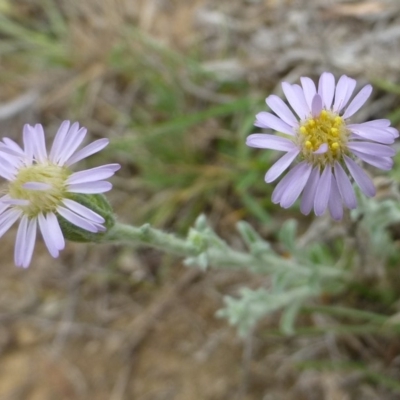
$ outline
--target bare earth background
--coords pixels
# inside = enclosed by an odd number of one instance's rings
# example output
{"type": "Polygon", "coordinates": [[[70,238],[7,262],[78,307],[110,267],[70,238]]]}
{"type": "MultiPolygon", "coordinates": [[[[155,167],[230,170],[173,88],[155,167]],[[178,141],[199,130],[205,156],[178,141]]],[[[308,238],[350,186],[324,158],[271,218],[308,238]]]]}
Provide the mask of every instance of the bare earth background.
{"type": "MultiPolygon", "coordinates": [[[[241,247],[233,226],[240,218],[250,221],[263,236],[275,241],[277,228],[288,216],[297,218],[305,229],[314,218],[303,218],[296,209],[283,211],[270,204],[272,185],[264,185],[263,175],[277,154],[244,150],[244,139],[251,131],[255,113],[265,108],[263,100],[270,92],[281,93],[280,80],[295,82],[301,75],[317,78],[322,71],[351,75],[362,84],[373,82],[375,89],[370,103],[357,115],[358,119],[391,117],[394,126],[399,127],[400,61],[400,2],[396,0],[354,1],[326,0],[192,0],[0,0],[0,134],[20,141],[23,123],[42,123],[50,139],[63,119],[77,120],[89,129],[90,139],[109,137],[112,143],[105,152],[87,161],[86,167],[119,161],[123,167],[113,181],[115,188],[108,197],[121,221],[138,224],[149,221],[157,226],[183,234],[202,211],[219,233],[232,244],[241,247]]],[[[0,320],[0,399],[165,400],[391,400],[400,399],[400,388],[394,384],[400,377],[400,341],[397,336],[328,333],[282,337],[276,332],[278,316],[268,319],[246,340],[239,339],[234,329],[215,316],[225,294],[234,295],[241,286],[259,287],[267,280],[228,270],[199,272],[180,265],[180,261],[150,249],[69,243],[59,259],[53,260],[39,241],[30,269],[18,270],[12,263],[15,230],[1,239],[0,320]],[[334,369],[317,360],[336,361],[334,369]]],[[[374,271],[369,277],[360,276],[360,287],[338,299],[315,299],[316,303],[342,301],[360,308],[366,307],[383,313],[398,306],[399,278],[392,280],[392,297],[385,303],[387,276],[374,271]],[[377,297],[360,296],[361,292],[368,294],[372,285],[377,297]]],[[[299,322],[319,328],[333,321],[328,317],[314,314],[299,322]]],[[[327,229],[344,227],[325,218],[327,229]]]]}

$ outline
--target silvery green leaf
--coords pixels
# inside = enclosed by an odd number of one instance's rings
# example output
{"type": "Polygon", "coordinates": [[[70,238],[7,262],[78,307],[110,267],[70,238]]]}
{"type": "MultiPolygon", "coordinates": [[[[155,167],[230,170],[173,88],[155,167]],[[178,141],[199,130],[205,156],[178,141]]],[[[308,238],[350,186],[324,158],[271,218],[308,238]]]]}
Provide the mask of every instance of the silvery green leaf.
{"type": "Polygon", "coordinates": [[[288,219],[290,220],[285,221],[282,226],[278,234],[279,240],[285,247],[289,252],[295,252],[296,248],[296,243],[295,245],[296,239],[297,225],[297,221],[293,219],[288,219]]]}
{"type": "Polygon", "coordinates": [[[296,332],[295,331],[294,327],[296,318],[301,308],[301,302],[294,302],[284,309],[280,321],[280,328],[283,333],[288,336],[292,335],[296,332]]]}
{"type": "Polygon", "coordinates": [[[244,221],[237,222],[237,229],[241,236],[243,240],[249,248],[253,254],[260,254],[264,252],[270,252],[271,248],[270,244],[261,237],[254,229],[251,225],[244,221]]]}
{"type": "Polygon", "coordinates": [[[200,214],[197,218],[194,224],[194,228],[198,231],[201,232],[205,231],[208,227],[207,220],[204,214],[200,214]]]}

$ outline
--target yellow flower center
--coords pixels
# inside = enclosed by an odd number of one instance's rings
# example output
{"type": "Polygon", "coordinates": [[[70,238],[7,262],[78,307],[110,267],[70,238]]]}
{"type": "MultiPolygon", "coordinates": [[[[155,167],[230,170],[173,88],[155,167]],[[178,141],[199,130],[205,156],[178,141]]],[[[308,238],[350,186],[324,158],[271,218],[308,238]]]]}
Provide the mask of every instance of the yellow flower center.
{"type": "Polygon", "coordinates": [[[342,117],[335,113],[327,110],[322,110],[319,116],[314,118],[309,118],[301,121],[298,131],[298,139],[304,159],[313,164],[323,166],[329,163],[332,164],[335,160],[339,160],[347,150],[347,144],[350,133],[342,117]],[[327,151],[322,154],[312,154],[324,144],[328,145],[327,151]]]}
{"type": "Polygon", "coordinates": [[[15,180],[9,183],[9,188],[8,193],[11,198],[15,199],[28,200],[30,205],[19,206],[28,217],[35,217],[41,212],[46,213],[55,211],[57,207],[66,196],[66,180],[71,173],[68,168],[50,164],[46,165],[40,164],[36,164],[31,166],[22,168],[19,170],[15,180]],[[36,190],[25,188],[23,185],[29,182],[37,182],[46,184],[50,186],[47,190],[36,190]]]}

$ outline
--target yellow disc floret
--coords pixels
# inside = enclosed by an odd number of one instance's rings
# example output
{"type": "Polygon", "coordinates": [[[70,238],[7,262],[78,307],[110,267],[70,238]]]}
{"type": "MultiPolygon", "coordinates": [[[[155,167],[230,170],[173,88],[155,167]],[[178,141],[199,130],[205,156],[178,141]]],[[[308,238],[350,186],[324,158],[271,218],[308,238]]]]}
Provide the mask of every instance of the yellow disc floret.
{"type": "Polygon", "coordinates": [[[36,164],[19,169],[15,180],[9,183],[9,189],[8,194],[12,199],[29,200],[29,205],[23,205],[19,206],[24,212],[24,214],[30,217],[35,217],[41,212],[45,214],[48,212],[54,212],[57,207],[66,196],[66,181],[71,172],[68,168],[52,164],[36,164]],[[34,182],[43,183],[50,186],[43,190],[34,190],[25,188],[23,185],[29,182],[34,182]]]}
{"type": "Polygon", "coordinates": [[[305,160],[315,165],[325,166],[327,164],[333,164],[334,160],[339,160],[347,150],[347,143],[350,132],[347,128],[344,119],[337,114],[328,110],[322,110],[319,116],[314,116],[301,121],[298,130],[297,140],[302,150],[301,153],[305,160]],[[323,144],[327,144],[327,151],[321,154],[314,154],[323,144]]]}

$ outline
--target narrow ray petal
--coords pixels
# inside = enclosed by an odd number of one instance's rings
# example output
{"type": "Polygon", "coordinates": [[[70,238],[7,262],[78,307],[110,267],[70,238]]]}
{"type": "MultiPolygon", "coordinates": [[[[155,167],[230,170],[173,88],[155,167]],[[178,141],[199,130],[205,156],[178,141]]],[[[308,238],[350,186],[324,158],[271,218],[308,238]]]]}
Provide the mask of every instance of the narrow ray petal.
{"type": "Polygon", "coordinates": [[[23,268],[27,268],[30,264],[32,257],[35,244],[37,229],[37,218],[33,218],[29,220],[28,226],[26,234],[25,246],[25,255],[22,266],[23,268]]]}
{"type": "Polygon", "coordinates": [[[65,162],[72,156],[75,151],[81,144],[86,136],[87,130],[86,128],[81,128],[74,134],[76,135],[69,135],[69,137],[65,142],[65,147],[61,153],[60,154],[60,158],[58,162],[58,165],[64,165],[65,162]]]}
{"type": "Polygon", "coordinates": [[[365,195],[369,197],[373,197],[376,193],[376,190],[372,181],[359,165],[357,165],[352,159],[345,155],[344,158],[346,165],[355,181],[365,195]]]}
{"type": "Polygon", "coordinates": [[[45,137],[43,128],[41,124],[36,124],[35,127],[31,127],[30,132],[31,130],[31,135],[33,146],[33,154],[36,159],[40,162],[42,163],[46,162],[47,158],[47,154],[45,141],[45,137]]]}
{"type": "Polygon", "coordinates": [[[331,107],[335,91],[335,79],[332,73],[324,72],[320,77],[318,89],[318,93],[322,98],[324,106],[325,104],[326,109],[330,109],[331,107]]]}
{"type": "Polygon", "coordinates": [[[351,102],[347,108],[343,116],[344,120],[350,117],[358,111],[365,103],[368,99],[372,92],[372,86],[370,85],[366,85],[355,97],[351,102]]]}
{"type": "Polygon", "coordinates": [[[265,181],[268,183],[272,182],[280,176],[289,166],[297,156],[300,152],[297,148],[292,150],[287,153],[276,162],[272,166],[268,171],[265,176],[265,181]]]}
{"type": "Polygon", "coordinates": [[[94,182],[85,183],[77,184],[71,184],[67,186],[67,188],[68,192],[77,193],[89,194],[102,193],[109,191],[112,187],[112,183],[105,181],[98,181],[94,182]]]}
{"type": "Polygon", "coordinates": [[[84,218],[76,214],[70,210],[61,206],[57,207],[57,212],[64,218],[71,223],[81,228],[90,232],[95,233],[99,230],[96,226],[96,225],[84,218]]]}
{"type": "Polygon", "coordinates": [[[64,142],[69,130],[70,126],[70,121],[66,120],[67,121],[63,121],[58,130],[55,137],[49,156],[49,159],[54,163],[55,163],[60,159],[62,150],[63,150],[64,146],[64,142]]]}
{"type": "Polygon", "coordinates": [[[328,150],[328,145],[327,143],[323,143],[317,150],[312,153],[315,154],[323,154],[327,152],[328,150]]]}
{"type": "Polygon", "coordinates": [[[53,234],[51,230],[51,226],[48,223],[42,212],[38,216],[38,221],[40,230],[45,243],[48,250],[51,256],[55,258],[59,256],[59,250],[58,250],[53,238],[53,234]]]}
{"type": "Polygon", "coordinates": [[[109,140],[105,138],[101,139],[99,139],[86,146],[72,155],[65,163],[66,166],[70,166],[77,162],[94,154],[102,150],[103,149],[109,144],[109,140]]]}
{"type": "Polygon", "coordinates": [[[309,112],[310,114],[312,105],[312,100],[314,96],[317,92],[316,91],[316,87],[314,83],[310,78],[306,77],[302,77],[300,78],[304,93],[304,96],[308,106],[309,112]]]}
{"type": "Polygon", "coordinates": [[[327,208],[331,189],[331,183],[332,173],[331,166],[329,165],[324,168],[324,169],[320,177],[316,191],[314,203],[314,211],[317,216],[323,215],[327,208]]]}
{"type": "Polygon", "coordinates": [[[355,150],[359,152],[375,156],[382,157],[394,157],[395,153],[394,149],[388,146],[381,144],[372,143],[370,142],[354,141],[348,143],[348,149],[355,150]]]}
{"type": "Polygon", "coordinates": [[[99,181],[111,177],[114,173],[120,169],[120,164],[109,164],[81,171],[74,173],[67,179],[66,184],[76,184],[92,182],[99,181]]]}
{"type": "Polygon", "coordinates": [[[337,220],[341,220],[343,217],[343,208],[341,196],[338,187],[336,180],[334,175],[332,176],[331,185],[330,196],[329,198],[328,205],[330,213],[333,219],[337,220]]]}
{"type": "Polygon", "coordinates": [[[255,126],[263,128],[268,128],[273,129],[279,132],[285,133],[289,135],[293,136],[294,134],[293,128],[291,127],[279,118],[272,114],[267,112],[261,112],[256,115],[256,119],[255,126]]]}
{"type": "Polygon", "coordinates": [[[17,220],[22,214],[22,211],[17,209],[7,209],[0,217],[0,237],[2,237],[11,227],[17,220]]]}
{"type": "Polygon", "coordinates": [[[267,104],[271,109],[271,110],[275,112],[279,118],[292,127],[294,127],[298,125],[298,121],[292,112],[289,108],[278,96],[274,95],[271,95],[265,99],[267,104]]]}
{"type": "Polygon", "coordinates": [[[17,232],[14,251],[14,261],[16,266],[18,267],[22,267],[25,257],[26,241],[26,237],[29,219],[25,214],[21,219],[17,232]]]}
{"type": "Polygon", "coordinates": [[[65,246],[65,240],[58,221],[56,215],[51,212],[46,215],[47,224],[50,231],[51,232],[54,244],[58,251],[59,250],[63,250],[65,246]]]}
{"type": "Polygon", "coordinates": [[[304,119],[307,115],[308,113],[308,109],[306,101],[304,97],[304,93],[302,97],[298,95],[298,91],[290,84],[286,82],[282,82],[282,88],[285,95],[290,105],[296,113],[300,118],[300,119],[304,119]]]}
{"type": "Polygon", "coordinates": [[[312,116],[314,117],[318,117],[320,114],[322,110],[323,106],[323,101],[320,95],[318,94],[316,94],[313,99],[312,102],[311,108],[312,116]]]}
{"type": "Polygon", "coordinates": [[[335,162],[334,167],[334,172],[339,191],[343,200],[343,201],[347,208],[352,209],[356,208],[357,204],[357,201],[353,187],[346,173],[342,167],[339,162],[335,162]]]}
{"type": "Polygon", "coordinates": [[[294,175],[295,177],[299,168],[304,168],[305,163],[303,162],[298,164],[286,174],[283,178],[277,185],[272,194],[272,202],[276,204],[280,202],[283,194],[288,186],[290,186],[292,182],[293,178],[294,175]]]}
{"type": "Polygon", "coordinates": [[[70,199],[64,199],[63,202],[66,207],[77,214],[93,222],[101,224],[105,222],[105,219],[101,216],[90,209],[86,207],[81,204],[70,199]]]}
{"type": "Polygon", "coordinates": [[[355,124],[351,125],[347,125],[350,131],[355,133],[359,136],[363,138],[384,144],[394,144],[395,138],[392,133],[387,131],[384,129],[368,126],[363,126],[363,124],[355,124]]]}
{"type": "Polygon", "coordinates": [[[301,212],[305,215],[308,215],[311,211],[313,209],[315,196],[320,176],[319,167],[314,167],[312,170],[303,192],[300,208],[301,212]]]}
{"type": "Polygon", "coordinates": [[[27,166],[33,165],[32,164],[33,160],[34,148],[34,143],[32,131],[33,128],[29,125],[25,124],[23,128],[23,139],[25,155],[25,162],[27,166]]]}
{"type": "Polygon", "coordinates": [[[357,151],[353,150],[353,154],[360,158],[363,161],[380,169],[385,170],[391,170],[393,166],[394,162],[393,161],[390,157],[379,157],[367,154],[361,153],[357,151]]]}
{"type": "Polygon", "coordinates": [[[27,182],[23,184],[22,187],[26,189],[31,190],[45,191],[51,189],[52,187],[51,185],[46,183],[40,182],[27,182]]]}
{"type": "Polygon", "coordinates": [[[280,203],[283,208],[288,208],[293,205],[293,203],[297,200],[304,188],[309,178],[312,169],[312,165],[305,163],[301,165],[301,167],[293,177],[292,180],[292,184],[286,190],[283,194],[280,203]]]}
{"type": "Polygon", "coordinates": [[[292,150],[296,147],[294,143],[290,140],[279,136],[268,134],[253,134],[248,136],[246,140],[246,145],[250,147],[261,148],[265,148],[272,149],[280,151],[288,151],[292,150]]]}
{"type": "Polygon", "coordinates": [[[24,151],[22,149],[16,142],[9,138],[5,137],[2,139],[6,146],[13,150],[19,155],[24,155],[24,151]]]}

